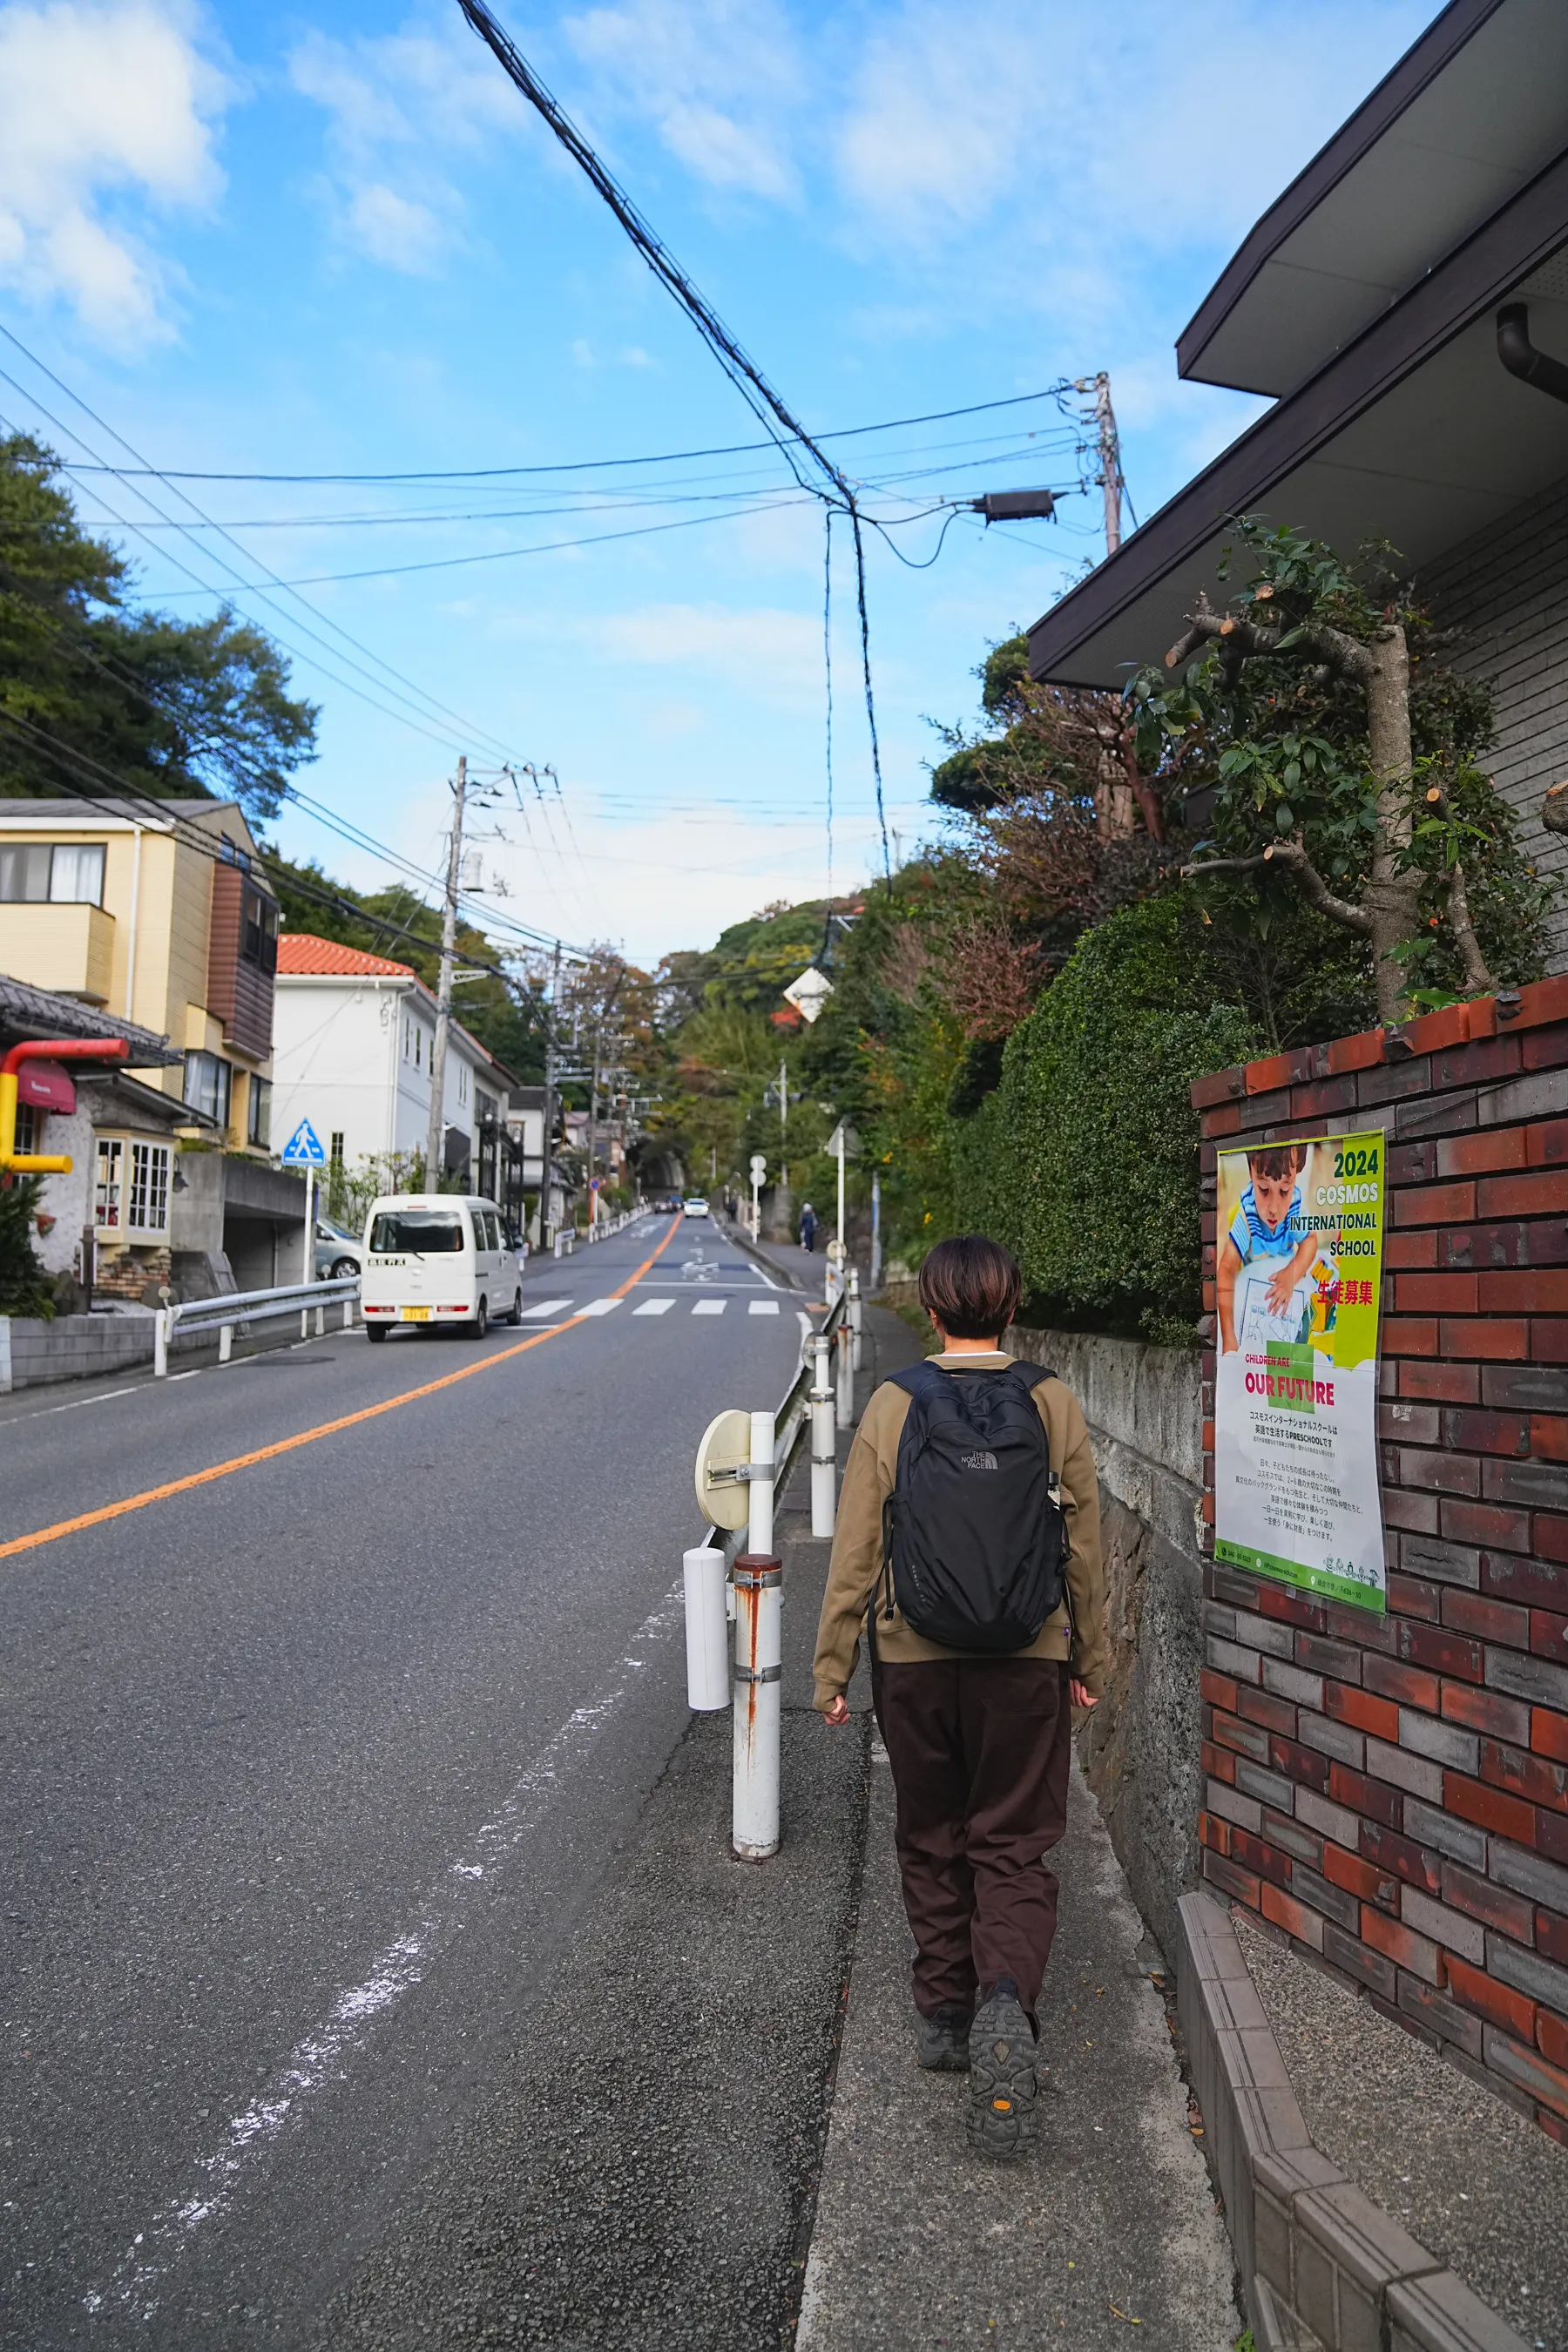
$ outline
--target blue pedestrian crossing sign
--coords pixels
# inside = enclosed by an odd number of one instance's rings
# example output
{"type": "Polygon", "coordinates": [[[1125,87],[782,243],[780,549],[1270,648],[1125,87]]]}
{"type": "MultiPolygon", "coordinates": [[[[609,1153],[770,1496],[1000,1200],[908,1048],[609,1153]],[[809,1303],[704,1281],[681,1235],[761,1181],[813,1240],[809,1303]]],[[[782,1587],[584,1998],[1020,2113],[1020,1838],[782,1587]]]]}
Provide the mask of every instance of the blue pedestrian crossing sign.
{"type": "Polygon", "coordinates": [[[320,1140],[308,1119],[302,1119],[280,1155],[281,1165],[296,1167],[323,1167],[326,1162],[326,1155],[320,1140]]]}

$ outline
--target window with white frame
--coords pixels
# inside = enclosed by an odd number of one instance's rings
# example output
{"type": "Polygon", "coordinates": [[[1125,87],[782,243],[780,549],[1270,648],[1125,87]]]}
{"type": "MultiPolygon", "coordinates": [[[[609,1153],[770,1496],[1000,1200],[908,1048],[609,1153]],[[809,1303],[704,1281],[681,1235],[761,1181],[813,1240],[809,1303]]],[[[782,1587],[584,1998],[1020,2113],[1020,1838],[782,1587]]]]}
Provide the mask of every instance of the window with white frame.
{"type": "Polygon", "coordinates": [[[105,852],[103,844],[26,844],[0,846],[0,903],[83,903],[102,905],[105,852]]]}
{"type": "Polygon", "coordinates": [[[168,1231],[171,1147],[166,1144],[133,1140],[131,1145],[131,1174],[126,1220],[127,1229],[136,1233],[163,1234],[168,1231]]]}
{"type": "Polygon", "coordinates": [[[119,1138],[100,1137],[98,1142],[95,1202],[95,1227],[100,1233],[118,1234],[122,1228],[124,1158],[124,1142],[119,1138]]]}

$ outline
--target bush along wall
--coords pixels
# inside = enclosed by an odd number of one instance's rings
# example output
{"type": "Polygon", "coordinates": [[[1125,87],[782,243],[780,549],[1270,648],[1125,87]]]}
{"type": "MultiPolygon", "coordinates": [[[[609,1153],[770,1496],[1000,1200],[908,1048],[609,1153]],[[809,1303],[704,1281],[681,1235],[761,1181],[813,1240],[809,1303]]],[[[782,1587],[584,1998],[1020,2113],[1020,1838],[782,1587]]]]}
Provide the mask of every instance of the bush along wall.
{"type": "Polygon", "coordinates": [[[1204,1357],[1206,1666],[1201,1676],[1205,1807],[1200,1821],[1203,1877],[1221,1895],[1261,1913],[1434,2046],[1440,2046],[1568,2143],[1568,979],[1561,978],[1208,1076],[1191,1090],[1203,1124],[1205,1308],[1214,1311],[1215,1150],[1378,1127],[1389,1132],[1379,1415],[1388,1613],[1383,1619],[1212,1563],[1214,1355],[1204,1357]]]}

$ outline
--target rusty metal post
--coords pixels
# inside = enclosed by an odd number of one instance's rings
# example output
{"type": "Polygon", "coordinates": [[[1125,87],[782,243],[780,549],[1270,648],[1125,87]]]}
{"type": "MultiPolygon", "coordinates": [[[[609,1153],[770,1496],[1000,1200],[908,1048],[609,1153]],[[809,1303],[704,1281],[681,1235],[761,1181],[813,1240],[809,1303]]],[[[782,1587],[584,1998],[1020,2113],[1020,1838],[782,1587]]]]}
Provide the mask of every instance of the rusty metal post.
{"type": "Polygon", "coordinates": [[[779,1844],[779,1780],[782,1654],[782,1563],[774,1554],[748,1551],[736,1558],[732,1575],[736,1597],[733,1771],[732,1787],[732,1848],[738,1858],[759,1862],[776,1853],[779,1844]]]}

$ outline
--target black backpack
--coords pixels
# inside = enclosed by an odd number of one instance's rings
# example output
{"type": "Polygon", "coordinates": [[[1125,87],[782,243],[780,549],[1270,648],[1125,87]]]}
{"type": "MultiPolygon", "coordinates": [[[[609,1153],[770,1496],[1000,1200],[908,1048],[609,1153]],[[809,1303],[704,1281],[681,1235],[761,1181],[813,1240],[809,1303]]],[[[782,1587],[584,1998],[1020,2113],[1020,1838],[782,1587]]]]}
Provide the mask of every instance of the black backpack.
{"type": "Polygon", "coordinates": [[[894,1601],[913,1631],[943,1647],[971,1653],[1004,1654],[1029,1647],[1062,1599],[1067,1548],[1059,1477],[1052,1472],[1047,1432],[1030,1390],[1050,1374],[1016,1360],[1007,1368],[958,1374],[927,1360],[891,1376],[911,1397],[900,1441],[894,1487],[883,1508],[884,1614],[891,1618],[894,1601]]]}

